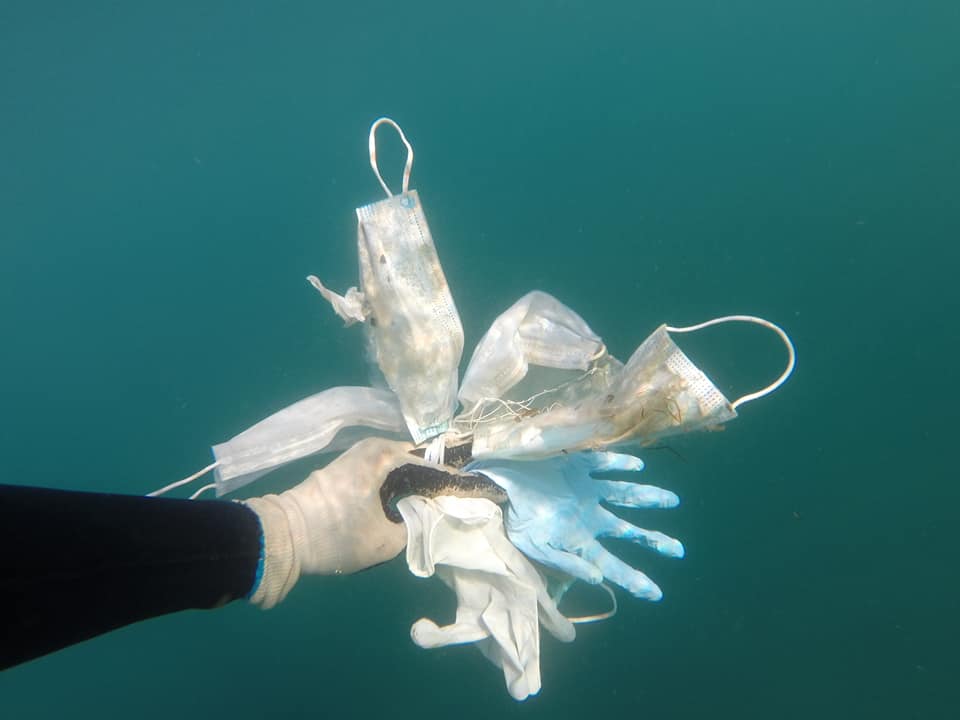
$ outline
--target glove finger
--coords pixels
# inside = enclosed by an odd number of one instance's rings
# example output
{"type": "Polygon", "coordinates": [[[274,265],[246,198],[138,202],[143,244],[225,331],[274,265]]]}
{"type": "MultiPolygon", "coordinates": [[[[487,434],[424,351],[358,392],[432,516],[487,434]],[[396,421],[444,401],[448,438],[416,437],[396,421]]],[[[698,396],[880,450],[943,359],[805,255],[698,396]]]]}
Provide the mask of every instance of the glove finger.
{"type": "Polygon", "coordinates": [[[633,525],[607,511],[602,511],[603,515],[599,530],[599,536],[628,540],[652,549],[663,555],[676,558],[684,558],[685,551],[681,542],[659,531],[651,531],[633,525]]]}
{"type": "Polygon", "coordinates": [[[634,471],[641,471],[644,467],[644,463],[640,458],[627,454],[602,451],[590,453],[586,458],[590,466],[589,472],[634,471]]]}
{"type": "Polygon", "coordinates": [[[517,547],[532,559],[590,584],[595,585],[603,581],[603,572],[594,564],[571,552],[545,544],[529,542],[522,547],[518,544],[517,547]]]}
{"type": "Polygon", "coordinates": [[[633,568],[609,552],[598,542],[594,541],[584,550],[584,558],[596,564],[600,569],[607,580],[623,588],[636,597],[655,602],[662,599],[662,591],[652,580],[643,573],[633,568]]]}
{"type": "Polygon", "coordinates": [[[430,649],[455,644],[464,644],[477,642],[489,636],[489,632],[475,624],[458,622],[441,627],[428,618],[421,618],[415,622],[411,628],[411,640],[421,648],[430,649]]]}
{"type": "Polygon", "coordinates": [[[676,507],[680,501],[678,496],[672,492],[654,486],[637,484],[630,482],[606,480],[595,480],[598,495],[608,502],[622,507],[643,508],[669,508],[676,507]]]}

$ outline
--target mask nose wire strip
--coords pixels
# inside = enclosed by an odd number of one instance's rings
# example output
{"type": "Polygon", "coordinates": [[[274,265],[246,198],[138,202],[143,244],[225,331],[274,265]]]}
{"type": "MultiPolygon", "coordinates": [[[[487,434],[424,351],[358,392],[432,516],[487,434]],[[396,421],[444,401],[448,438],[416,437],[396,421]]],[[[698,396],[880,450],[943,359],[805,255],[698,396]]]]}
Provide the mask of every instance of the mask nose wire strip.
{"type": "Polygon", "coordinates": [[[584,624],[596,622],[608,619],[616,615],[618,608],[617,599],[612,589],[604,582],[599,585],[607,592],[611,599],[612,603],[612,608],[606,612],[583,616],[571,617],[567,617],[567,620],[575,624],[584,624]]]}
{"type": "Polygon", "coordinates": [[[745,315],[732,315],[713,319],[692,326],[680,327],[665,326],[668,332],[677,333],[692,332],[707,327],[728,322],[745,322],[759,325],[769,329],[778,335],[786,347],[788,354],[788,360],[786,368],[776,380],[767,386],[757,391],[744,395],[731,403],[731,407],[735,409],[739,406],[767,395],[775,391],[789,378],[795,367],[795,350],[792,342],[784,330],[772,322],[755,316],[745,315]]]}
{"type": "Polygon", "coordinates": [[[372,124],[369,135],[369,153],[371,165],[377,178],[388,197],[393,197],[393,194],[382,177],[378,165],[376,153],[376,131],[381,124],[388,124],[395,128],[407,150],[407,156],[402,179],[402,192],[407,193],[414,155],[412,147],[399,125],[392,119],[385,117],[381,117],[372,124]]]}
{"type": "Polygon", "coordinates": [[[148,493],[146,497],[155,497],[166,493],[176,488],[187,484],[211,471],[219,465],[219,461],[217,461],[184,479],[174,482],[157,490],[148,493]]]}

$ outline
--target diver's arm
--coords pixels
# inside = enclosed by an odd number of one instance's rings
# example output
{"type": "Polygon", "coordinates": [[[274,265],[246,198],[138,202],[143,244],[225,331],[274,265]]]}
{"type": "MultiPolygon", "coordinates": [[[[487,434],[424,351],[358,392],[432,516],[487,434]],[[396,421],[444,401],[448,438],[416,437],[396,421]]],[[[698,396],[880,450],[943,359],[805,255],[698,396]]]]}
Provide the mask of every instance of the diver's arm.
{"type": "Polygon", "coordinates": [[[0,485],[0,546],[5,550],[0,566],[0,670],[137,621],[185,609],[216,607],[249,594],[255,580],[261,551],[261,527],[256,514],[240,503],[193,501],[0,485]]]}
{"type": "Polygon", "coordinates": [[[136,621],[186,609],[214,608],[241,597],[267,609],[281,601],[302,574],[337,574],[357,572],[395,557],[404,547],[407,534],[399,517],[387,518],[393,501],[404,494],[441,492],[506,500],[501,489],[480,477],[446,472],[411,455],[411,444],[372,438],[360,441],[334,461],[288,491],[239,502],[185,500],[53,490],[0,485],[0,546],[7,551],[0,563],[0,670],[136,621]]]}
{"type": "Polygon", "coordinates": [[[386,518],[383,504],[395,492],[408,492],[418,487],[412,467],[436,468],[409,454],[411,444],[369,438],[358,443],[334,461],[285,493],[236,502],[180,500],[7,486],[0,486],[0,546],[6,551],[0,563],[0,670],[140,620],[190,608],[213,608],[242,597],[266,609],[284,598],[301,574],[338,574],[355,572],[396,557],[406,543],[403,523],[386,518]],[[384,479],[397,468],[400,488],[384,487],[384,479]]]}

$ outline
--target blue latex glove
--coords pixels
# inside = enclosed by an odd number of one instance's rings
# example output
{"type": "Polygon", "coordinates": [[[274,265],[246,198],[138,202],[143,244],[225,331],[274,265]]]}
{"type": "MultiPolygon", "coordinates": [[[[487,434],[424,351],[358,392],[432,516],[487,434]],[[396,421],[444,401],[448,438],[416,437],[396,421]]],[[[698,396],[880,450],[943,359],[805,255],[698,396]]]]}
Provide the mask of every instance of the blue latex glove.
{"type": "Polygon", "coordinates": [[[508,492],[509,502],[505,516],[505,526],[510,541],[532,559],[592,584],[597,584],[605,579],[622,587],[637,597],[653,601],[661,600],[662,592],[653,581],[606,550],[595,538],[608,537],[631,540],[670,557],[684,557],[684,548],[680,542],[662,533],[639,528],[621,519],[601,506],[601,500],[617,506],[636,508],[669,508],[679,505],[679,498],[673,493],[656,487],[628,482],[594,479],[592,473],[615,471],[638,471],[643,469],[643,461],[630,455],[607,452],[579,452],[537,461],[514,461],[493,459],[473,462],[463,469],[485,475],[508,492]]]}

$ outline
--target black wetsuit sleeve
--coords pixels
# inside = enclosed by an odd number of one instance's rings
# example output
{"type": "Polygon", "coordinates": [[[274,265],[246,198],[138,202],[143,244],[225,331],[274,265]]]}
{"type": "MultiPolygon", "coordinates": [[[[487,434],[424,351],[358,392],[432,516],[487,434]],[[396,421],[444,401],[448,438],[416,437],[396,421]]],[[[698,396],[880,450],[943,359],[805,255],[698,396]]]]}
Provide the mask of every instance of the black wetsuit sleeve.
{"type": "Polygon", "coordinates": [[[262,537],[258,516],[244,505],[223,501],[193,501],[0,485],[0,670],[137,621],[185,609],[214,608],[249,594],[257,576],[262,537]]]}

